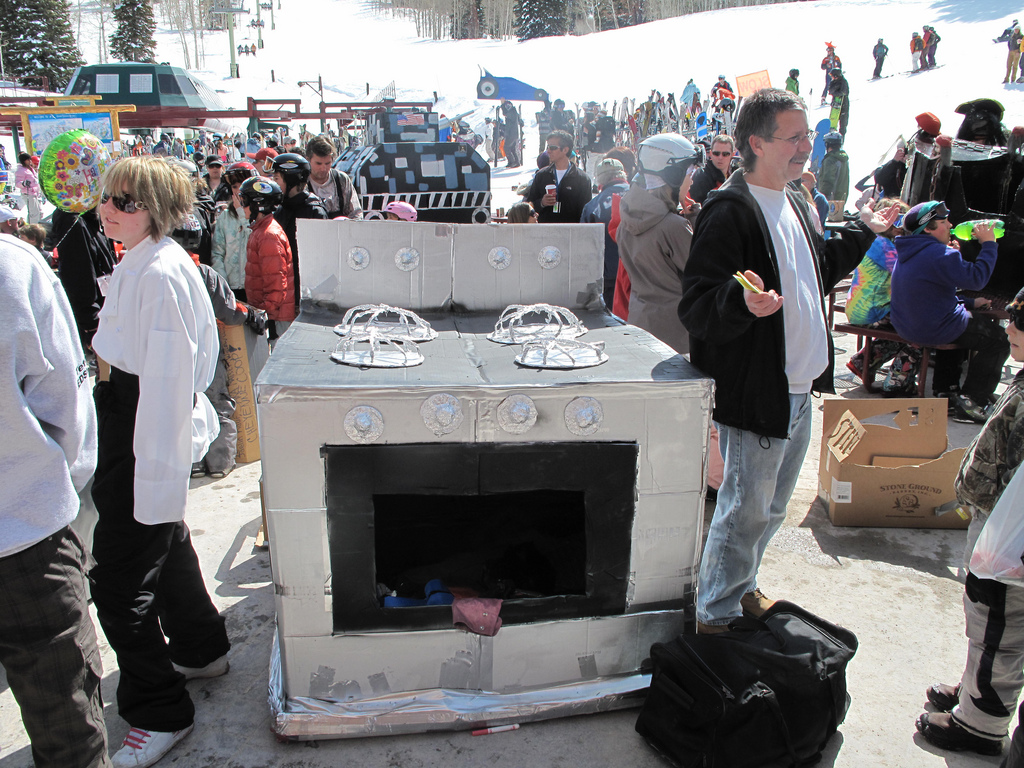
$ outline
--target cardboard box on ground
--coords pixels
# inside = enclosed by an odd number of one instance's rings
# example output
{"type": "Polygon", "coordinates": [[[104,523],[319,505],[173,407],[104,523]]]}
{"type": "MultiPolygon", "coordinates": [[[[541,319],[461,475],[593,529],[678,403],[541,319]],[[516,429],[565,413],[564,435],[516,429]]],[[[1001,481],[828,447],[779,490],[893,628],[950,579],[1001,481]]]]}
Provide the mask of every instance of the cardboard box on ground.
{"type": "Polygon", "coordinates": [[[227,379],[229,395],[235,400],[236,408],[233,417],[238,429],[236,462],[249,463],[261,459],[256,406],[253,383],[269,357],[269,349],[266,335],[257,335],[248,325],[228,326],[218,322],[221,346],[227,366],[227,379]]]}
{"type": "Polygon", "coordinates": [[[868,400],[828,400],[824,401],[823,430],[819,468],[819,494],[834,525],[921,528],[966,528],[969,522],[957,511],[953,486],[965,449],[948,450],[947,425],[947,401],[943,399],[872,399],[868,400]]]}

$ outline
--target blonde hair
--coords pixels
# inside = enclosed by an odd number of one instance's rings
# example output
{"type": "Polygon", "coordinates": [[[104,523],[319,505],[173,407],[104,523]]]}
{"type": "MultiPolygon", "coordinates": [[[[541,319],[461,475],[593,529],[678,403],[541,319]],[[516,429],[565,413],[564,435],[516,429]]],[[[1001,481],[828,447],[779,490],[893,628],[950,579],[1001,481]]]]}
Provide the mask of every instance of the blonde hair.
{"type": "Polygon", "coordinates": [[[159,240],[170,233],[192,212],[195,201],[194,186],[190,177],[185,171],[161,159],[150,156],[138,156],[121,159],[109,168],[103,179],[103,191],[112,195],[130,194],[133,200],[144,205],[150,217],[150,234],[154,240],[159,240]]]}

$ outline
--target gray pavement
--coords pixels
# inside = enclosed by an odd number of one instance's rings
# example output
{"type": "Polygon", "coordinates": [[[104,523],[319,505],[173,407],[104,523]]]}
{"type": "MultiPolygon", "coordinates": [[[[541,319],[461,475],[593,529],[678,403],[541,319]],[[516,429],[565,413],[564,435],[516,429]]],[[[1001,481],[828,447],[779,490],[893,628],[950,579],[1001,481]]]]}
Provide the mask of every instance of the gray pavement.
{"type": "MultiPolygon", "coordinates": [[[[852,705],[846,720],[826,750],[821,766],[969,767],[998,765],[1000,759],[937,751],[915,733],[914,720],[923,709],[925,688],[937,680],[957,682],[965,659],[960,568],[965,532],[833,527],[816,497],[821,410],[818,402],[811,446],[784,526],[766,552],[759,581],[768,596],[789,599],[856,632],[861,646],[847,673],[852,705]]],[[[232,643],[230,672],[226,677],[189,683],[197,711],[195,732],[164,759],[159,766],[238,768],[315,768],[330,766],[390,767],[531,766],[644,767],[665,765],[633,730],[636,709],[524,725],[517,731],[478,737],[462,732],[279,744],[271,731],[267,701],[268,661],[274,622],[274,605],[269,552],[253,548],[260,518],[259,462],[240,467],[223,480],[192,480],[188,519],[211,595],[225,615],[232,643]]],[[[32,765],[30,748],[5,677],[0,673],[0,768],[25,768],[32,765]]],[[[129,730],[113,703],[118,674],[114,656],[100,632],[105,673],[103,691],[112,752],[129,730]]],[[[978,427],[950,423],[950,441],[954,447],[967,445],[978,427]]],[[[850,387],[848,374],[839,375],[840,397],[864,397],[862,389],[850,387]]],[[[842,336],[837,338],[839,350],[851,346],[842,336]]],[[[837,351],[840,371],[847,355],[837,351]]]]}

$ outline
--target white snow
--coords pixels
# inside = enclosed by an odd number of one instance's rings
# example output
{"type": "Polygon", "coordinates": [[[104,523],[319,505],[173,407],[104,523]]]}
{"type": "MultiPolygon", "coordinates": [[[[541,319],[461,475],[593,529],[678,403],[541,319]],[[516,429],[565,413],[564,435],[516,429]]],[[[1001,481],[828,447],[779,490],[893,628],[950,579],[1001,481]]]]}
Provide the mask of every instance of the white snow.
{"type": "MultiPolygon", "coordinates": [[[[1024,85],[1003,85],[1007,45],[992,42],[1022,9],[1009,0],[820,0],[713,11],[601,33],[518,42],[493,40],[437,41],[417,38],[413,21],[377,15],[359,0],[275,0],[273,30],[268,11],[262,11],[264,48],[255,56],[240,56],[241,79],[229,79],[228,33],[206,33],[206,59],[196,75],[219,92],[226,105],[244,108],[246,98],[303,98],[303,109],[315,112],[318,96],[296,82],[323,77],[326,101],[367,100],[394,80],[399,100],[431,100],[435,90],[440,98],[436,110],[450,116],[476,108],[469,122],[479,131],[496,102],[475,100],[480,65],[496,76],[514,77],[564,99],[568,107],[587,101],[610,102],[628,96],[642,102],[654,89],[679,96],[691,76],[705,96],[720,72],[736,85],[736,76],[767,69],[773,85],[783,88],[789,68],[799,68],[801,94],[807,98],[811,126],[829,114],[819,105],[824,78],[820,65],[827,40],[835,44],[851,87],[850,126],[845,147],[851,159],[852,181],[872,172],[900,135],[909,136],[916,130],[915,115],[928,110],[940,117],[945,132],[955,135],[962,118],[953,111],[960,102],[982,97],[996,98],[1007,109],[1003,121],[1010,127],[1024,122],[1024,85]],[[869,83],[874,64],[870,51],[880,36],[891,49],[882,74],[907,73],[910,69],[909,37],[928,23],[942,36],[935,58],[942,68],[914,75],[902,74],[869,83]]],[[[511,191],[518,179],[529,177],[538,144],[534,116],[538,102],[519,104],[527,125],[524,169],[493,173],[494,206],[506,206],[516,199],[511,191]]],[[[176,30],[158,28],[158,60],[180,65],[184,62],[176,30]]],[[[246,27],[236,30],[235,45],[255,42],[256,32],[246,27]]],[[[94,39],[79,41],[86,56],[98,49],[94,39]]],[[[244,0],[251,13],[241,19],[255,18],[257,0],[244,0]]]]}

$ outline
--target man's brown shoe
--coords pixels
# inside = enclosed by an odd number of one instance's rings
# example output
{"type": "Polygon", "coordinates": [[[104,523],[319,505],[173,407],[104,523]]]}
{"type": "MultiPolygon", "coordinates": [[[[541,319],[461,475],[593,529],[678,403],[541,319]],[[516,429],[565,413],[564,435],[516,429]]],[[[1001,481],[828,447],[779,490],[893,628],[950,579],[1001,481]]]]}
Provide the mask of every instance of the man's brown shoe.
{"type": "Polygon", "coordinates": [[[728,624],[720,625],[713,625],[705,624],[699,621],[697,623],[697,634],[710,635],[722,633],[729,631],[730,628],[728,624]]]}
{"type": "Polygon", "coordinates": [[[751,592],[744,594],[740,602],[744,614],[750,618],[759,618],[776,602],[769,599],[762,593],[760,589],[756,589],[751,592]]]}

